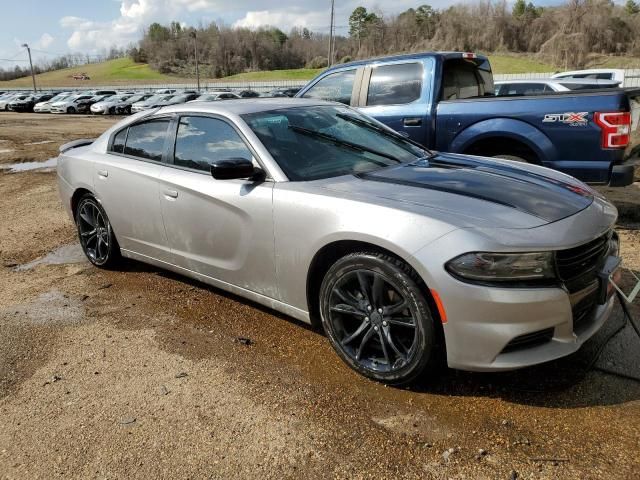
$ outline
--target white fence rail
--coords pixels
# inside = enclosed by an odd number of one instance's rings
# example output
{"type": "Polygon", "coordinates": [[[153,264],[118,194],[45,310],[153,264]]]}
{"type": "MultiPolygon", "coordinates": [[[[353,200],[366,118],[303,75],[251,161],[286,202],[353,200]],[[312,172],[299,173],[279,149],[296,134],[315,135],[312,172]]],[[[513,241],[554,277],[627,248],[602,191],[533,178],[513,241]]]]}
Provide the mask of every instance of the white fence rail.
{"type": "MultiPolygon", "coordinates": [[[[259,92],[264,92],[279,88],[303,87],[308,81],[303,80],[274,80],[261,82],[249,81],[231,81],[201,82],[201,90],[213,90],[223,88],[235,90],[250,89],[259,92]]],[[[60,90],[70,91],[81,90],[125,90],[148,91],[163,89],[197,89],[196,81],[190,83],[140,84],[95,85],[87,86],[80,83],[78,85],[61,87],[47,86],[38,89],[43,91],[60,90]]],[[[495,74],[493,78],[497,81],[508,80],[519,80],[549,78],[554,72],[538,73],[495,74]]],[[[640,87],[640,69],[626,69],[624,87],[640,87]]],[[[17,91],[28,90],[28,87],[16,88],[18,87],[6,88],[0,87],[4,90],[13,90],[17,91]]]]}
{"type": "MultiPolygon", "coordinates": [[[[197,87],[197,82],[187,83],[165,83],[143,84],[131,84],[123,83],[115,85],[82,85],[79,80],[79,85],[57,87],[48,85],[43,87],[38,86],[38,90],[47,91],[59,90],[70,91],[95,90],[113,90],[124,91],[128,90],[143,91],[149,91],[165,89],[175,89],[182,90],[191,89],[195,90],[197,87]]],[[[201,82],[200,89],[205,91],[225,88],[236,90],[250,89],[259,92],[266,92],[278,88],[286,88],[301,87],[305,85],[308,81],[300,80],[273,80],[275,81],[251,82],[246,81],[226,82],[201,82]]],[[[25,90],[29,90],[29,87],[20,87],[4,88],[0,87],[3,90],[21,91],[25,90]]]]}

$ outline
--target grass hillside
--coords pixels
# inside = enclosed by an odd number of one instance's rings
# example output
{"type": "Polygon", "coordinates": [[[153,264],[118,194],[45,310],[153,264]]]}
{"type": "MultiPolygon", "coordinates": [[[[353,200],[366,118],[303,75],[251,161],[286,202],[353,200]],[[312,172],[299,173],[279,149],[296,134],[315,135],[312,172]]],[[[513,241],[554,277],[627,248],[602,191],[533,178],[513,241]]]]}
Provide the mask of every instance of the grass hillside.
{"type": "MultiPolygon", "coordinates": [[[[128,58],[120,58],[99,63],[83,65],[36,75],[36,85],[45,87],[50,86],[62,87],[67,86],[81,86],[104,85],[127,83],[140,83],[173,82],[182,80],[162,74],[152,69],[146,64],[137,64],[128,58]],[[85,73],[90,76],[91,80],[74,80],[71,75],[85,73]]],[[[32,84],[30,76],[10,81],[0,82],[0,87],[30,87],[32,84]]]]}
{"type": "MultiPolygon", "coordinates": [[[[188,83],[195,83],[195,79],[162,74],[152,69],[146,64],[138,64],[127,58],[122,58],[99,63],[85,65],[36,75],[36,83],[42,87],[55,87],[113,85],[188,83]],[[86,72],[92,79],[87,81],[73,80],[72,75],[86,72]]],[[[537,60],[532,56],[503,54],[490,55],[489,58],[493,67],[493,71],[498,74],[513,73],[533,73],[558,71],[562,69],[537,60]]],[[[301,69],[263,71],[242,73],[218,80],[243,82],[287,80],[309,80],[319,73],[322,69],[301,69]]],[[[589,58],[589,68],[640,68],[640,59],[628,57],[593,56],[589,58]]],[[[25,77],[10,81],[0,82],[0,87],[31,87],[31,77],[25,77]]],[[[217,80],[202,78],[201,82],[212,82],[217,80]]]]}
{"type": "Polygon", "coordinates": [[[492,67],[493,73],[500,74],[535,73],[542,73],[553,72],[559,70],[552,65],[537,61],[531,57],[523,56],[517,56],[498,54],[493,55],[489,54],[488,57],[492,67]]]}

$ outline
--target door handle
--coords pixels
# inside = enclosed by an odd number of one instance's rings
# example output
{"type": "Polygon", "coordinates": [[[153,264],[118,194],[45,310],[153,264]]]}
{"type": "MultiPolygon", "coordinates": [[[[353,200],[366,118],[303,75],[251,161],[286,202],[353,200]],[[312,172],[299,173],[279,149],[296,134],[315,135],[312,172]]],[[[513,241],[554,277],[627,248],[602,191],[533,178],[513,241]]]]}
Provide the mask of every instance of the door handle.
{"type": "Polygon", "coordinates": [[[177,198],[178,196],[178,191],[174,190],[164,190],[163,193],[166,197],[173,198],[177,198]]]}
{"type": "Polygon", "coordinates": [[[403,121],[404,126],[421,126],[422,124],[422,118],[418,117],[415,117],[411,118],[404,118],[403,121]]]}
{"type": "Polygon", "coordinates": [[[108,171],[106,170],[98,170],[98,172],[97,172],[99,176],[104,178],[108,177],[108,171]]]}

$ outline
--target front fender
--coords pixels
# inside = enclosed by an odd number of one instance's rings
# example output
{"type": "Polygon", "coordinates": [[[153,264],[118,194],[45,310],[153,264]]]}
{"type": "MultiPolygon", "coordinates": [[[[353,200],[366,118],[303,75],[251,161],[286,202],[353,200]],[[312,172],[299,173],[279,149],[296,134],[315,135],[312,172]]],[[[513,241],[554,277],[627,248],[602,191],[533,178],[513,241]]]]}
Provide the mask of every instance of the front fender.
{"type": "Polygon", "coordinates": [[[540,130],[528,123],[520,120],[505,118],[494,118],[478,122],[458,132],[450,144],[449,152],[463,153],[476,142],[492,138],[507,138],[518,141],[526,145],[534,151],[542,163],[554,160],[557,156],[557,152],[555,147],[549,138],[540,130]]]}

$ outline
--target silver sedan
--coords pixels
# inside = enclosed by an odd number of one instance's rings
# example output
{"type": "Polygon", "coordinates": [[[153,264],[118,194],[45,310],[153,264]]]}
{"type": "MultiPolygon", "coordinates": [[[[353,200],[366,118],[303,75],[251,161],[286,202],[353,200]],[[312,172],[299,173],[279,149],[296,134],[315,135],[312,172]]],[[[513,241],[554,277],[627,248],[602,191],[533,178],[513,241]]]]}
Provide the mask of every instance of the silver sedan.
{"type": "Polygon", "coordinates": [[[613,308],[609,278],[619,265],[615,208],[591,188],[569,176],[541,167],[500,160],[432,152],[345,105],[302,99],[253,99],[228,102],[199,102],[146,111],[122,121],[94,141],[76,141],[62,147],[58,165],[59,186],[63,204],[76,223],[81,244],[89,260],[98,267],[111,267],[123,256],[175,271],[267,306],[305,322],[321,325],[336,352],[349,366],[368,377],[391,384],[405,383],[433,371],[441,357],[453,368],[484,371],[516,369],[572,354],[602,326],[613,308]]]}

